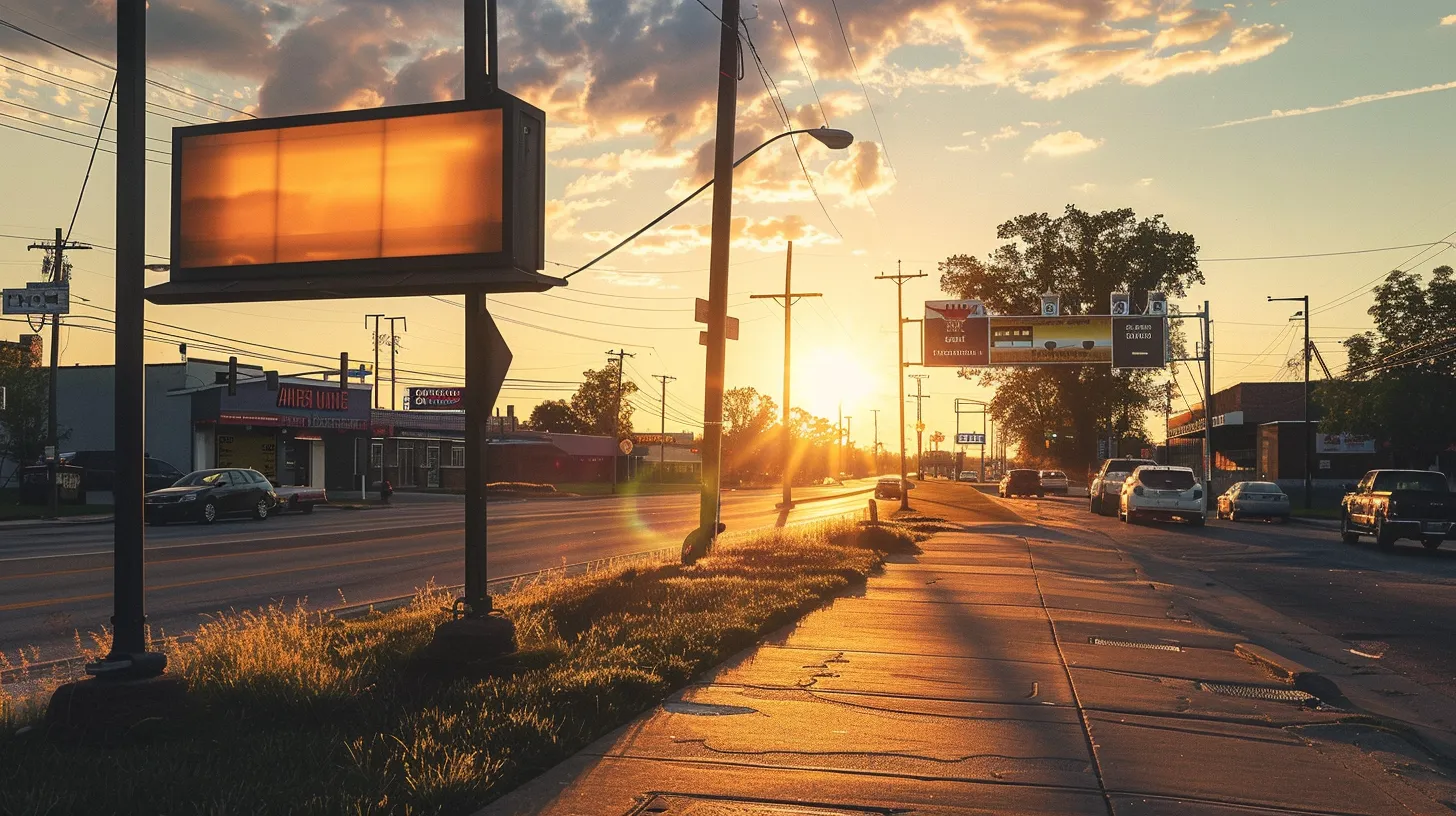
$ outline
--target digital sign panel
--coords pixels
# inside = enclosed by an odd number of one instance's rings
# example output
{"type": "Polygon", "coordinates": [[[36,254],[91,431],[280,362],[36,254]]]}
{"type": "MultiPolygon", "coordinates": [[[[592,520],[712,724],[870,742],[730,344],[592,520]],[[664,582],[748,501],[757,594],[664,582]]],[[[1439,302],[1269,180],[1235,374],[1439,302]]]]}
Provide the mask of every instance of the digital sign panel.
{"type": "Polygon", "coordinates": [[[994,316],[989,319],[990,339],[988,361],[991,366],[1067,364],[1108,364],[1112,362],[1112,345],[1111,316],[1014,317],[994,316]]]}
{"type": "Polygon", "coordinates": [[[925,303],[923,330],[922,362],[926,367],[957,367],[984,366],[988,364],[988,319],[982,302],[975,300],[931,301],[925,303]]]}

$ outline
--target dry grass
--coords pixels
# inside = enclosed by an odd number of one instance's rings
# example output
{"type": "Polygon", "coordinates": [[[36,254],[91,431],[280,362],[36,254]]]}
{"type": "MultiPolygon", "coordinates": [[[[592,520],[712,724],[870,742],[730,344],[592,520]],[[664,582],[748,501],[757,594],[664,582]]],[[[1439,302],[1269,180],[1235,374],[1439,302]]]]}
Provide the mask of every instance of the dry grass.
{"type": "Polygon", "coordinates": [[[620,567],[528,585],[500,598],[499,605],[517,625],[520,650],[507,666],[443,677],[422,673],[413,657],[429,640],[449,598],[429,588],[406,607],[345,621],[298,607],[276,607],[220,617],[202,627],[191,642],[164,641],[174,671],[187,682],[191,708],[172,719],[135,730],[123,744],[106,748],[57,740],[40,728],[17,736],[14,728],[34,715],[9,703],[0,745],[0,813],[327,813],[470,813],[653,705],[699,673],[868,575],[887,551],[912,547],[917,534],[893,523],[871,531],[848,521],[786,529],[725,543],[693,568],[666,563],[620,567]]]}

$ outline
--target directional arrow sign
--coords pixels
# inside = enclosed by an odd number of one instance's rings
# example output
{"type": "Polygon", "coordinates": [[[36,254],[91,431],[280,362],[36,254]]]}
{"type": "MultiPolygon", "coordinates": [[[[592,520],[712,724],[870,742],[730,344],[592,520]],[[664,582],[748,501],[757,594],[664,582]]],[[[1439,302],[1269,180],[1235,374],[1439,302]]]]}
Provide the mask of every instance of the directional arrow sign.
{"type": "Polygon", "coordinates": [[[487,344],[488,373],[486,381],[480,384],[470,383],[468,387],[472,389],[479,387],[484,389],[487,412],[496,403],[513,358],[512,353],[494,321],[488,313],[484,317],[484,340],[487,344]]]}

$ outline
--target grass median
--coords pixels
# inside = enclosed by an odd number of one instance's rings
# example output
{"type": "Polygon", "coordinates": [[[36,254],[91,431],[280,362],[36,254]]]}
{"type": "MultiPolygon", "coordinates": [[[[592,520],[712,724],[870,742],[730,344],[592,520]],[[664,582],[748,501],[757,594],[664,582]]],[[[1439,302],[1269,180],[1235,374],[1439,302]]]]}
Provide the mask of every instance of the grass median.
{"type": "Polygon", "coordinates": [[[700,672],[819,605],[877,569],[885,552],[912,550],[923,533],[894,523],[876,528],[842,520],[772,531],[725,543],[694,567],[666,564],[618,568],[524,587],[500,597],[498,604],[518,626],[519,653],[505,666],[443,677],[422,671],[415,657],[444,616],[445,594],[426,590],[408,607],[343,621],[299,607],[275,607],[220,617],[200,628],[192,642],[166,644],[172,668],[188,685],[189,708],[173,717],[144,723],[108,746],[57,737],[38,725],[34,707],[0,694],[0,813],[466,814],[484,805],[659,702],[700,672]]]}

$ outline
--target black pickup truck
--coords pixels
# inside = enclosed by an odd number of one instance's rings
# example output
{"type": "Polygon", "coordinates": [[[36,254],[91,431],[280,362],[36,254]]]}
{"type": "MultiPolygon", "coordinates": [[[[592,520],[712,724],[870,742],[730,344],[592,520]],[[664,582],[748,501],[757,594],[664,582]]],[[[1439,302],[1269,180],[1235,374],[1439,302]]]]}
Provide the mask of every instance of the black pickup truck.
{"type": "Polygon", "coordinates": [[[1356,544],[1361,535],[1373,535],[1380,549],[1392,549],[1397,540],[1404,538],[1420,540],[1427,549],[1435,550],[1452,534],[1456,508],[1456,497],[1451,492],[1445,475],[1439,472],[1408,470],[1374,470],[1369,472],[1347,493],[1342,502],[1341,535],[1345,543],[1356,544]]]}

